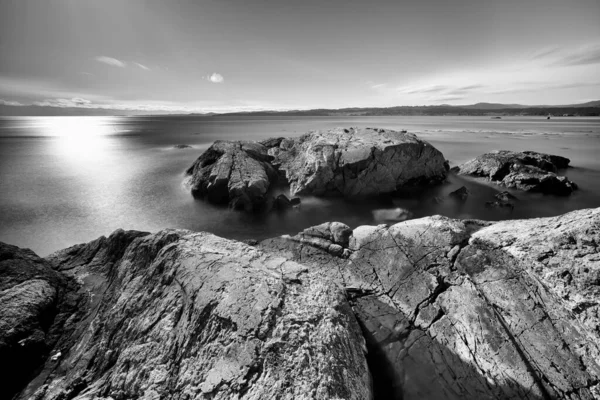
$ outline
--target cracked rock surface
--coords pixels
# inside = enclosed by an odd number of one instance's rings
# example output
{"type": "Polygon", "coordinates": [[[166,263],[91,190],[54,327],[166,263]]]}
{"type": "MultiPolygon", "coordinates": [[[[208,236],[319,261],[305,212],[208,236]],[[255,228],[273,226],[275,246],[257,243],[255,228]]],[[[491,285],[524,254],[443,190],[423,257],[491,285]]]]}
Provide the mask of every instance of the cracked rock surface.
{"type": "Polygon", "coordinates": [[[131,399],[319,399],[323,398],[370,399],[372,390],[365,354],[365,343],[359,326],[342,290],[327,280],[314,280],[303,265],[238,242],[223,239],[210,234],[176,230],[166,230],[155,234],[118,231],[109,237],[58,252],[49,258],[56,269],[78,281],[88,298],[85,320],[80,324],[78,334],[62,350],[62,358],[56,362],[49,359],[45,368],[53,370],[45,379],[32,384],[21,398],[50,399],[131,399]]]}
{"type": "Polygon", "coordinates": [[[349,237],[347,246],[312,229],[295,236],[270,239],[259,245],[318,271],[325,277],[336,279],[345,288],[367,341],[376,397],[406,399],[596,399],[600,398],[600,347],[598,303],[600,299],[600,252],[598,247],[600,231],[600,209],[574,211],[561,217],[492,223],[466,220],[460,221],[437,216],[407,221],[391,226],[363,226],[355,229],[349,237]]]}
{"type": "Polygon", "coordinates": [[[393,225],[363,226],[353,229],[336,221],[309,228],[297,235],[272,238],[251,246],[209,234],[167,229],[154,234],[118,230],[110,236],[62,250],[42,260],[30,251],[6,245],[0,246],[0,363],[6,376],[17,377],[12,387],[17,399],[373,399],[600,399],[600,208],[575,211],[558,217],[497,222],[451,219],[439,216],[410,220],[393,225]],[[13,362],[24,338],[26,357],[13,362]]]}
{"type": "Polygon", "coordinates": [[[577,185],[566,177],[557,175],[558,170],[565,169],[569,166],[570,160],[560,156],[539,153],[531,151],[517,152],[502,150],[484,154],[457,167],[452,170],[462,175],[478,176],[487,178],[493,182],[503,186],[520,190],[560,195],[568,195],[577,189],[577,185]]]}
{"type": "Polygon", "coordinates": [[[447,168],[443,154],[426,142],[419,139],[413,134],[381,129],[336,128],[328,131],[314,131],[297,138],[274,138],[259,142],[217,141],[204,153],[195,162],[186,172],[193,196],[218,204],[228,204],[234,208],[250,211],[268,209],[273,197],[271,192],[275,184],[289,185],[291,195],[303,195],[360,197],[392,192],[405,185],[439,182],[446,178],[447,168]]]}
{"type": "Polygon", "coordinates": [[[251,211],[264,207],[269,199],[267,193],[272,183],[277,180],[277,173],[270,163],[271,158],[267,153],[267,147],[257,142],[216,141],[211,147],[202,154],[186,172],[192,193],[195,197],[207,199],[210,203],[221,204],[228,204],[236,209],[251,211]]]}
{"type": "Polygon", "coordinates": [[[268,153],[274,156],[274,164],[284,171],[293,195],[342,195],[348,197],[368,196],[383,193],[389,193],[404,185],[417,183],[442,181],[446,176],[445,160],[441,152],[428,143],[417,138],[415,134],[390,130],[368,128],[338,128],[330,130],[310,132],[298,138],[292,139],[283,139],[278,147],[271,148],[268,153]]]}

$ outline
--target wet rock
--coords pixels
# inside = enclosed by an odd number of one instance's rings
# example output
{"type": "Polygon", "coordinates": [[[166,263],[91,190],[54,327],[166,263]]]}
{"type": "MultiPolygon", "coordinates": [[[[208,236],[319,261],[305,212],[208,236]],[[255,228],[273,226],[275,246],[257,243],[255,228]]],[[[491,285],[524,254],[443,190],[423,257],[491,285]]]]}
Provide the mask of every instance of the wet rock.
{"type": "Polygon", "coordinates": [[[396,191],[400,186],[442,181],[446,175],[443,155],[427,142],[420,140],[413,134],[380,129],[337,128],[332,130],[311,132],[295,139],[284,139],[279,146],[271,148],[268,153],[274,156],[273,164],[283,171],[289,183],[292,194],[310,194],[319,196],[338,195],[349,197],[372,196],[396,191]]]}
{"type": "Polygon", "coordinates": [[[557,175],[557,171],[568,167],[570,160],[563,157],[529,151],[517,152],[503,150],[484,154],[453,169],[453,171],[463,175],[468,175],[485,177],[497,184],[511,188],[515,188],[520,190],[560,195],[568,195],[577,189],[577,185],[566,177],[557,175]]]}
{"type": "Polygon", "coordinates": [[[296,206],[300,205],[301,202],[299,198],[295,197],[291,199],[289,199],[286,195],[282,194],[279,194],[275,199],[274,204],[274,208],[278,209],[279,210],[285,210],[290,209],[296,206]]]}
{"type": "Polygon", "coordinates": [[[503,191],[494,195],[495,198],[502,202],[507,202],[514,201],[518,200],[518,198],[507,191],[503,191]]]}
{"type": "Polygon", "coordinates": [[[272,183],[277,181],[277,173],[270,163],[272,157],[267,154],[267,148],[258,142],[243,142],[217,141],[205,152],[198,159],[186,172],[191,191],[195,197],[205,199],[212,203],[219,204],[229,204],[232,208],[248,211],[257,211],[264,208],[269,198],[268,192],[272,183]]]}
{"type": "Polygon", "coordinates": [[[463,202],[467,199],[470,193],[470,191],[464,186],[463,186],[458,189],[450,193],[449,194],[448,196],[463,202]]]}

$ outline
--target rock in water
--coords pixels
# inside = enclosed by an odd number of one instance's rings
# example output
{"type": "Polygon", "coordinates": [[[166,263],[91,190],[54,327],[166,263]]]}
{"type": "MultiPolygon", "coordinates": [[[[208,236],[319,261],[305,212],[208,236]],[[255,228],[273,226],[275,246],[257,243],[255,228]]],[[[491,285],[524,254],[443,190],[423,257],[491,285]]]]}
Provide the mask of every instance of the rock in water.
{"type": "Polygon", "coordinates": [[[566,177],[557,175],[557,170],[567,168],[570,160],[563,157],[539,153],[531,151],[517,152],[503,150],[484,154],[453,169],[456,172],[462,175],[468,175],[485,177],[500,185],[521,190],[560,195],[568,195],[577,189],[577,185],[566,177]]]}
{"type": "Polygon", "coordinates": [[[400,186],[418,183],[442,181],[446,176],[445,160],[442,153],[426,142],[419,139],[413,134],[380,129],[338,128],[332,130],[311,132],[295,139],[284,139],[279,146],[270,149],[268,153],[274,156],[273,164],[283,171],[290,185],[291,193],[301,195],[309,194],[321,196],[330,195],[342,195],[348,197],[369,196],[396,191],[400,186]]]}
{"type": "Polygon", "coordinates": [[[251,211],[257,210],[263,207],[269,199],[267,193],[272,182],[277,181],[277,173],[270,163],[271,157],[267,153],[267,148],[258,142],[246,142],[216,141],[207,151],[202,154],[185,173],[190,176],[189,182],[193,196],[200,198],[205,198],[210,202],[217,204],[227,204],[236,209],[251,211]]]}
{"type": "Polygon", "coordinates": [[[470,193],[470,191],[464,186],[463,186],[458,189],[450,193],[449,192],[449,197],[462,201],[466,201],[470,193]]]}

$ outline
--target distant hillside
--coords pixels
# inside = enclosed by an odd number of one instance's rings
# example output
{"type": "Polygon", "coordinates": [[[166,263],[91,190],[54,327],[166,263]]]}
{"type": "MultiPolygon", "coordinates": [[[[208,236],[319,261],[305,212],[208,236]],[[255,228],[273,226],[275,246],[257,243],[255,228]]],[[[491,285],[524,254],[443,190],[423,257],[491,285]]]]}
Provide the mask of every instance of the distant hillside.
{"type": "MultiPolygon", "coordinates": [[[[358,108],[297,110],[281,111],[267,111],[241,112],[217,114],[213,113],[203,114],[186,114],[184,115],[209,116],[298,116],[397,116],[402,115],[409,116],[413,115],[418,116],[463,115],[467,116],[490,115],[496,116],[507,115],[549,115],[560,116],[564,115],[581,116],[600,116],[600,100],[574,105],[547,105],[533,106],[514,104],[480,103],[470,105],[400,106],[381,108],[358,108]]],[[[0,105],[0,116],[100,116],[123,115],[176,115],[165,112],[105,109],[91,108],[79,108],[73,107],[69,108],[34,106],[16,106],[0,105]]]]}

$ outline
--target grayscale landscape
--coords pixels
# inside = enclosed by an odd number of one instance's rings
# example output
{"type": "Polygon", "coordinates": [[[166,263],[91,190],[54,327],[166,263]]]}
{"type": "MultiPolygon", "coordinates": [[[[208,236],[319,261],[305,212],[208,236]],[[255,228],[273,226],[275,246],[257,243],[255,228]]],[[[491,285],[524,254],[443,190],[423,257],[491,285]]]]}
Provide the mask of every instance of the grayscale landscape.
{"type": "Polygon", "coordinates": [[[442,399],[600,399],[600,4],[596,0],[422,1],[418,2],[179,0],[9,0],[0,2],[0,400],[257,399],[433,400],[442,399]]]}

